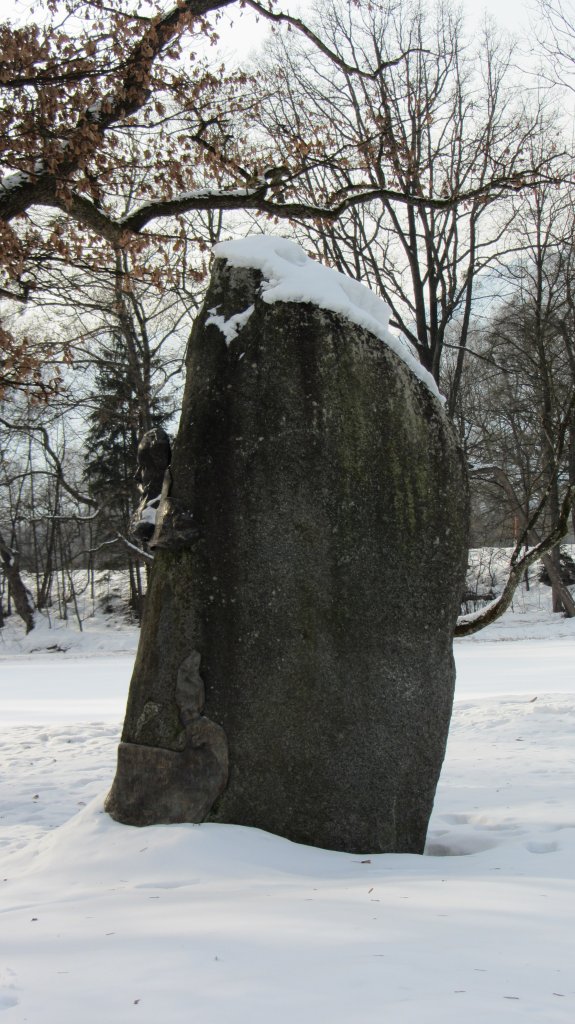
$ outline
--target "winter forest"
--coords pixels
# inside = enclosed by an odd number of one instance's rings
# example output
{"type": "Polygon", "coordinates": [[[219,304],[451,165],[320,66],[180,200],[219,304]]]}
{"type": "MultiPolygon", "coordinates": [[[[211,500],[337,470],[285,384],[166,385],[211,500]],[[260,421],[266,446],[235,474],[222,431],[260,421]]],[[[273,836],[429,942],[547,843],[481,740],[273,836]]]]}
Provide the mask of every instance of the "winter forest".
{"type": "Polygon", "coordinates": [[[18,8],[2,26],[2,226],[1,500],[2,608],[33,622],[34,611],[57,605],[59,615],[75,616],[75,590],[88,587],[97,568],[127,570],[133,614],[140,615],[147,563],[130,539],[129,520],[139,498],[134,476],[137,441],[154,424],[174,433],[183,385],[182,364],[187,338],[205,288],[214,243],[258,231],[293,237],[313,257],[367,284],[390,305],[392,329],[402,333],[444,394],[465,450],[473,490],[472,545],[517,546],[517,553],[546,539],[556,608],[572,616],[575,609],[561,583],[558,541],[568,528],[575,469],[574,374],[572,79],[575,26],[568,6],[541,3],[529,39],[513,39],[487,17],[472,35],[463,12],[454,5],[336,2],[310,4],[301,17],[266,3],[179,3],[173,6],[55,2],[18,8]],[[253,18],[269,27],[258,49],[234,48],[234,26],[253,18]],[[18,573],[32,579],[31,597],[19,596],[18,573]]]}
{"type": "MultiPolygon", "coordinates": [[[[4,926],[0,931],[0,1016],[9,1024],[168,1022],[279,1024],[485,1024],[571,1024],[575,994],[572,948],[575,905],[573,784],[575,592],[575,1],[537,0],[514,21],[511,2],[484,12],[467,0],[0,0],[0,880],[4,926]],[[422,757],[422,779],[433,774],[425,744],[434,732],[441,774],[420,846],[331,844],[226,812],[263,748],[273,767],[261,773],[271,804],[316,805],[312,784],[290,795],[301,764],[289,764],[307,708],[290,733],[287,717],[270,740],[246,694],[258,675],[279,700],[261,654],[272,617],[246,572],[242,609],[216,615],[218,575],[196,584],[216,641],[196,651],[187,603],[202,556],[154,550],[134,529],[137,506],[149,513],[137,446],[154,427],[174,440],[195,386],[190,355],[202,316],[227,354],[252,316],[254,304],[227,319],[205,299],[218,284],[215,264],[260,267],[273,308],[316,303],[364,326],[400,356],[439,407],[469,486],[469,530],[446,645],[437,640],[434,622],[448,619],[425,573],[439,549],[456,551],[454,520],[411,538],[412,580],[397,570],[397,536],[332,612],[338,657],[327,666],[343,724],[321,726],[301,743],[309,781],[317,782],[313,757],[333,725],[333,777],[345,775],[344,733],[372,647],[340,627],[354,603],[367,622],[381,577],[392,596],[384,660],[415,652],[421,677],[456,675],[443,716],[447,739],[438,738],[441,699],[405,683],[391,766],[422,757]],[[110,802],[124,747],[159,753],[170,766],[201,729],[214,753],[223,782],[204,815],[142,820],[116,814],[110,802]],[[238,622],[246,605],[253,660],[243,678],[225,670],[231,641],[217,623],[238,622]],[[160,731],[156,685],[169,678],[177,742],[160,731]],[[347,278],[344,310],[320,298],[336,271],[347,278]],[[431,723],[411,732],[411,699],[431,723]],[[174,593],[180,596],[171,627],[140,627],[171,616],[174,593]],[[222,699],[214,666],[223,665],[229,688],[222,699]]],[[[301,635],[309,663],[322,660],[313,617],[331,580],[311,559],[298,572],[313,612],[301,635]]],[[[369,817],[379,783],[369,771],[350,793],[351,815],[369,817]]],[[[251,546],[256,582],[289,537],[251,546]]],[[[140,759],[119,796],[155,785],[155,769],[140,759]]],[[[376,695],[349,745],[363,765],[376,695]]],[[[402,522],[421,522],[409,508],[402,522]]]]}

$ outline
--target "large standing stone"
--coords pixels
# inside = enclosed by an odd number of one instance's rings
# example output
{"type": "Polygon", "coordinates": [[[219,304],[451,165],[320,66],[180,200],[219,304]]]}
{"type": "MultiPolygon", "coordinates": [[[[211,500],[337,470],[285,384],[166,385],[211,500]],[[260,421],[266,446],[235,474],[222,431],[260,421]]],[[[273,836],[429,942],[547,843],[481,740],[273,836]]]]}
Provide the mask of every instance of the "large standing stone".
{"type": "MultiPolygon", "coordinates": [[[[439,399],[383,341],[339,314],[306,302],[265,302],[260,271],[218,260],[215,264],[207,299],[191,334],[182,417],[153,540],[156,553],[114,785],[107,806],[114,818],[137,823],[207,819],[259,827],[300,842],[353,852],[422,851],[445,748],[454,688],[452,640],[466,561],[467,493],[461,455],[439,399]],[[178,684],[180,669],[194,651],[205,696],[206,737],[189,737],[178,684]],[[185,760],[185,771],[175,771],[174,751],[185,760]],[[170,811],[170,786],[177,790],[170,811]]],[[[195,702],[196,723],[204,693],[195,702]]]]}

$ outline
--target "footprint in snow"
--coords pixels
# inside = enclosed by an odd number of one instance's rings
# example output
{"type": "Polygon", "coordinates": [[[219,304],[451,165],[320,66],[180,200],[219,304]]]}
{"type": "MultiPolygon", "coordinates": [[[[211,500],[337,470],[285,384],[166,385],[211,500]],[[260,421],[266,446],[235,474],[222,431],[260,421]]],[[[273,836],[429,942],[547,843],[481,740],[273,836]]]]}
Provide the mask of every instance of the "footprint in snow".
{"type": "Polygon", "coordinates": [[[0,969],[0,1011],[10,1009],[17,1005],[19,1001],[14,993],[16,974],[11,968],[0,969]]]}
{"type": "Polygon", "coordinates": [[[537,841],[533,840],[526,843],[526,849],[530,852],[536,854],[540,854],[557,852],[559,848],[559,843],[552,841],[537,841]]]}

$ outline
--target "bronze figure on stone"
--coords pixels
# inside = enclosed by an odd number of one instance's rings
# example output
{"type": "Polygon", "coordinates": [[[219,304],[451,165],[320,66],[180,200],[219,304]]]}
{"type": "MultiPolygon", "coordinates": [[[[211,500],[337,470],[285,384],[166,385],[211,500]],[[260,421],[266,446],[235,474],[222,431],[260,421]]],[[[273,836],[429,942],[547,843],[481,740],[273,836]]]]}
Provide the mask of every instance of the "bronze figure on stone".
{"type": "Polygon", "coordinates": [[[171,481],[170,465],[172,452],[168,434],[161,427],[155,427],[143,435],[138,446],[136,478],[142,497],[131,521],[131,535],[146,549],[176,549],[194,542],[199,537],[199,531],[192,520],[192,515],[185,508],[176,506],[171,496],[171,481]]]}

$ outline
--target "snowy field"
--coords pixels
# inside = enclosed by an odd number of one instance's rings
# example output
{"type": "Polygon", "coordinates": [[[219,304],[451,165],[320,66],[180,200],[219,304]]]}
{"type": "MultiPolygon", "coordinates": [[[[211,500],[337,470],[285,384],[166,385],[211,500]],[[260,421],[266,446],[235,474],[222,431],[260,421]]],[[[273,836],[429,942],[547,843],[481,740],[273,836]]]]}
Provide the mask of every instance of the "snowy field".
{"type": "Polygon", "coordinates": [[[256,830],[227,826],[167,826],[139,829],[114,824],[101,810],[111,780],[136,639],[134,628],[95,621],[80,635],[71,628],[35,631],[27,639],[6,628],[0,644],[0,884],[2,888],[0,942],[0,1024],[125,1024],[191,1024],[494,1024],[520,1022],[573,1024],[575,1013],[575,624],[549,614],[549,592],[539,587],[519,599],[501,623],[456,645],[458,680],[452,731],[425,855],[350,855],[303,847],[256,830]]]}

